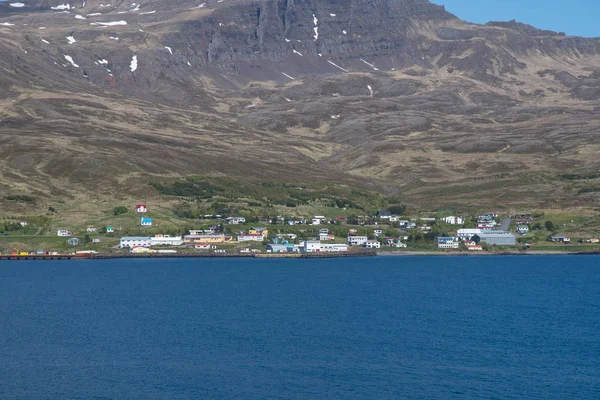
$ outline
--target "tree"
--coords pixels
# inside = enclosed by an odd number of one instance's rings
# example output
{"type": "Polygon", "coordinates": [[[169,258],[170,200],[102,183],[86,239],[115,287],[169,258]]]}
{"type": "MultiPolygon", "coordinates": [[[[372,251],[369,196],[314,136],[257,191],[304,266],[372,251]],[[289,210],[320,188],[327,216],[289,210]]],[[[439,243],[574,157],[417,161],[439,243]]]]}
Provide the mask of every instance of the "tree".
{"type": "Polygon", "coordinates": [[[388,211],[389,211],[394,215],[403,215],[406,210],[406,206],[404,205],[392,205],[388,207],[388,211]]]}
{"type": "Polygon", "coordinates": [[[91,242],[91,238],[90,238],[89,234],[86,234],[84,238],[84,243],[86,244],[91,242]]]}
{"type": "Polygon", "coordinates": [[[115,207],[113,210],[113,214],[116,216],[127,213],[128,211],[127,207],[123,206],[118,206],[120,207],[115,207]]]}
{"type": "Polygon", "coordinates": [[[545,225],[545,228],[549,231],[554,231],[554,225],[552,221],[546,221],[544,225],[545,225]]]}
{"type": "Polygon", "coordinates": [[[532,228],[534,230],[540,230],[542,229],[542,225],[538,222],[539,223],[535,223],[532,228]]]}

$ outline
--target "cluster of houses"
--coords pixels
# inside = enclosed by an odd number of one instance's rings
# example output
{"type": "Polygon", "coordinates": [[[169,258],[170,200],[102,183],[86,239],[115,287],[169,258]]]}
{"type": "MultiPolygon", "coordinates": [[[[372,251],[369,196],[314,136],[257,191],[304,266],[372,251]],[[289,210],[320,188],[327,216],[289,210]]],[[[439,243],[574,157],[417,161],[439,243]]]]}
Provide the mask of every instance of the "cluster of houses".
{"type": "Polygon", "coordinates": [[[457,230],[456,236],[446,237],[435,237],[435,243],[439,249],[457,249],[460,247],[460,243],[463,243],[468,250],[483,250],[482,243],[485,243],[492,246],[516,246],[516,236],[509,232],[498,230],[475,228],[463,228],[457,230]]]}

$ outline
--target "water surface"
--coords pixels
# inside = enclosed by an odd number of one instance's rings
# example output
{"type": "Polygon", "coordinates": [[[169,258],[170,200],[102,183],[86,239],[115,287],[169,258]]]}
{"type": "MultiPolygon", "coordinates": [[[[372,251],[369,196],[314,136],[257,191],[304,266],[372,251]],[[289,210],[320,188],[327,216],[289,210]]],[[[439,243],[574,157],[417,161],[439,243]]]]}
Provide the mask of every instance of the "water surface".
{"type": "Polygon", "coordinates": [[[600,391],[600,256],[483,257],[392,257],[316,260],[194,259],[179,260],[36,261],[0,262],[0,398],[5,399],[171,399],[176,398],[302,399],[317,398],[344,399],[599,399],[600,391]]]}

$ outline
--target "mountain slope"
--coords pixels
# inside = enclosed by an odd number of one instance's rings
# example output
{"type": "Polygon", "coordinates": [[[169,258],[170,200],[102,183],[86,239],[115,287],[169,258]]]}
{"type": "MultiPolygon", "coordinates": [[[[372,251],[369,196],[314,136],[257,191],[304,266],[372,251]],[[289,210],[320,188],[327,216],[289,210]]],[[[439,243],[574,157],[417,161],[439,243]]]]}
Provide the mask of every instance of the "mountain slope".
{"type": "Polygon", "coordinates": [[[514,22],[475,25],[463,21],[426,0],[260,0],[111,2],[24,1],[23,8],[0,2],[0,188],[6,192],[22,192],[75,202],[82,198],[111,198],[124,193],[149,195],[145,182],[149,178],[170,179],[193,174],[212,174],[249,179],[271,179],[284,181],[333,180],[401,194],[411,203],[433,206],[464,203],[488,205],[552,204],[595,204],[594,194],[576,195],[580,187],[568,188],[553,177],[564,172],[599,168],[600,40],[565,36],[514,22]]]}

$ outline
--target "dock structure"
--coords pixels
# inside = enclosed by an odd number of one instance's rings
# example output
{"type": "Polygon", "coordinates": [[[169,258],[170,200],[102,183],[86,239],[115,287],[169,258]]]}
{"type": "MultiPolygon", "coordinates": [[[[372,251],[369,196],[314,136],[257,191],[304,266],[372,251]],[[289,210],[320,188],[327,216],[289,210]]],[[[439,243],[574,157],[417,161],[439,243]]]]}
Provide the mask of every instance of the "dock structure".
{"type": "Polygon", "coordinates": [[[57,255],[49,255],[43,254],[45,255],[7,255],[9,254],[1,255],[0,253],[0,260],[69,260],[75,258],[83,258],[81,257],[75,257],[72,255],[61,254],[57,255]]]}

